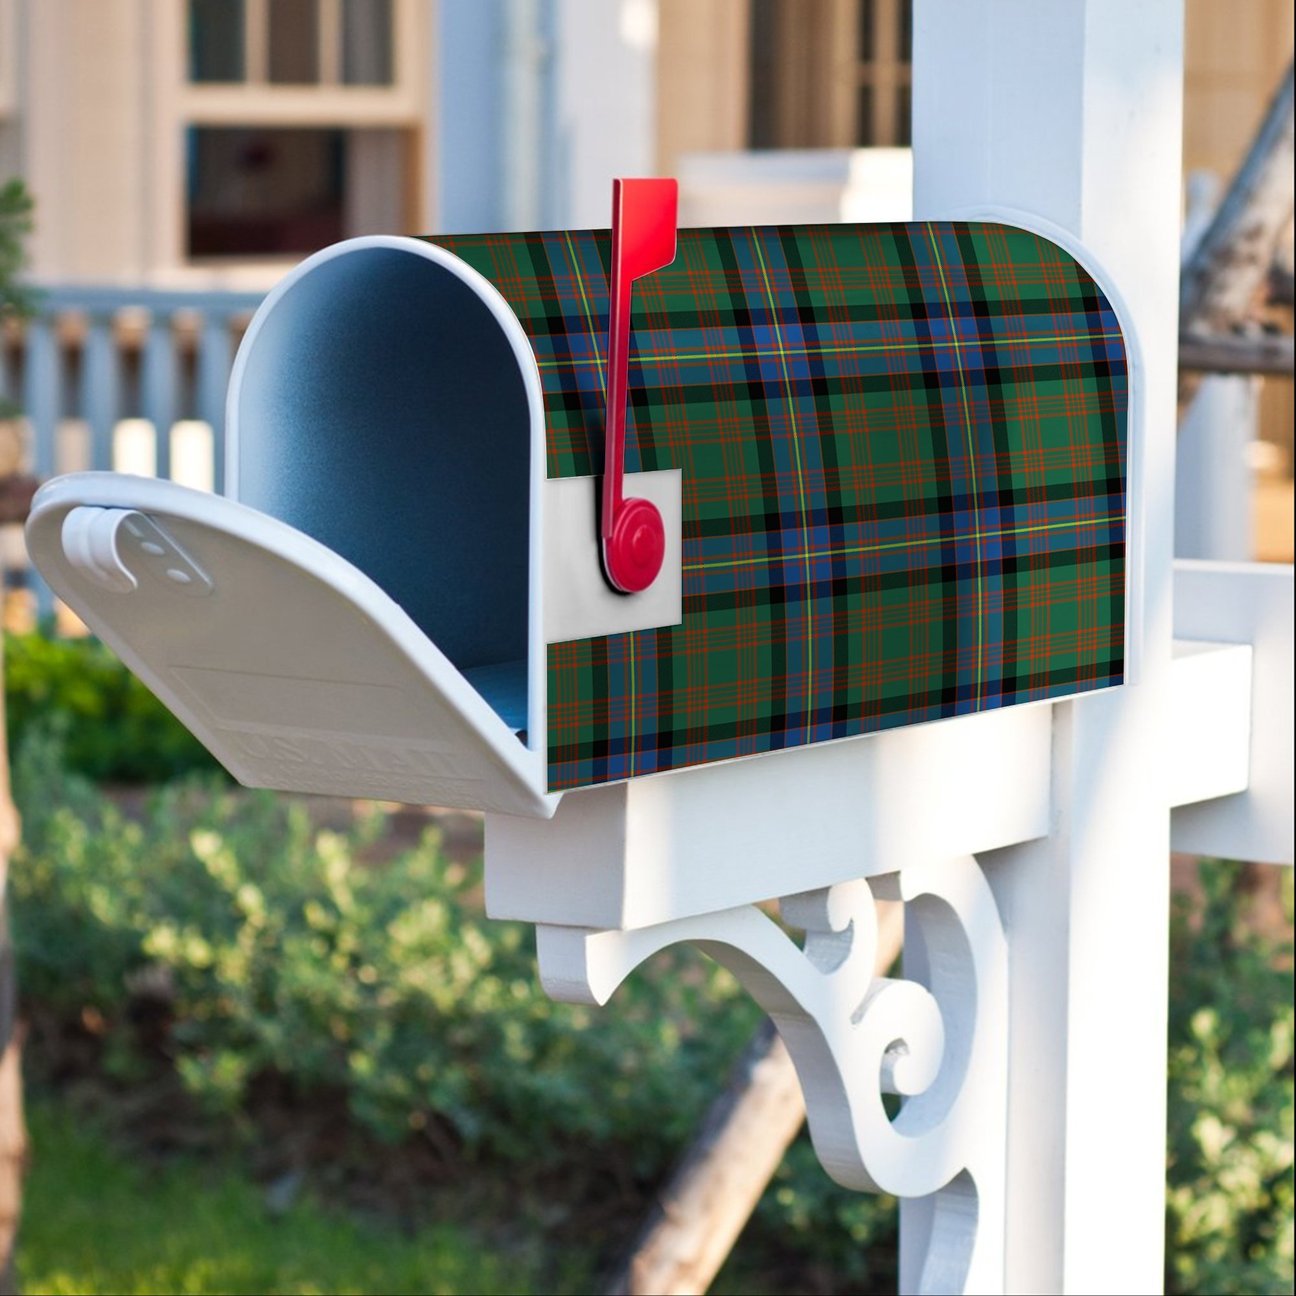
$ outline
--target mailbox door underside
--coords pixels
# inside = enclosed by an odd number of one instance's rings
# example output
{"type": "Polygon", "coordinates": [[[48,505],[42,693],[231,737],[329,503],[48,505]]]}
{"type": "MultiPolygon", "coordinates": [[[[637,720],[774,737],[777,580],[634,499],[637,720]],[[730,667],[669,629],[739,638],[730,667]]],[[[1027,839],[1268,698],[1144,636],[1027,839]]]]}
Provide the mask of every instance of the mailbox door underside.
{"type": "Polygon", "coordinates": [[[251,786],[548,816],[555,802],[544,791],[543,761],[394,602],[358,569],[303,534],[246,506],[167,483],[115,474],[89,473],[60,478],[38,494],[27,529],[31,554],[57,594],[149,685],[241,783],[251,786]]]}
{"type": "MultiPolygon", "coordinates": [[[[636,283],[630,358],[627,469],[680,469],[683,483],[683,617],[680,625],[550,645],[548,652],[548,786],[566,789],[1111,686],[1124,681],[1128,366],[1117,315],[1099,285],[1069,253],[1030,231],[994,224],[910,224],[681,230],[675,263],[636,283]]],[[[517,315],[534,348],[545,396],[549,478],[602,473],[609,234],[589,231],[435,239],[494,283],[517,315]]]]}

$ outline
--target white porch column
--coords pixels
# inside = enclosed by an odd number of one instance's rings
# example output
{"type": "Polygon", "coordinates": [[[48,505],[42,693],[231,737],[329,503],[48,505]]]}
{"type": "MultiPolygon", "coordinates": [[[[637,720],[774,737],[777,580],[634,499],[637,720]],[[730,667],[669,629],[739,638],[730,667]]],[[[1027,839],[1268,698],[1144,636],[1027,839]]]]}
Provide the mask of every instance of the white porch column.
{"type": "Polygon", "coordinates": [[[612,177],[653,174],[655,163],[655,109],[657,0],[556,0],[556,116],[553,164],[556,173],[554,222],[557,227],[577,228],[606,227],[610,222],[612,177]]]}
{"type": "Polygon", "coordinates": [[[1261,380],[1249,375],[1210,375],[1202,383],[1184,417],[1177,439],[1175,557],[1236,562],[1251,562],[1255,537],[1252,469],[1248,460],[1249,447],[1258,438],[1261,380]]]}
{"type": "Polygon", "coordinates": [[[1131,425],[1132,604],[1138,683],[1054,708],[1054,829],[1049,840],[983,857],[1007,924],[1011,975],[1007,1236],[1007,1291],[1148,1292],[1162,1289],[1169,810],[1158,737],[1165,733],[1170,658],[1179,203],[1182,95],[1182,0],[1080,0],[1042,5],[1033,0],[920,0],[914,22],[915,217],[929,220],[980,207],[1011,207],[1040,216],[1076,235],[1108,272],[1127,308],[1124,326],[1139,348],[1131,425]]]}

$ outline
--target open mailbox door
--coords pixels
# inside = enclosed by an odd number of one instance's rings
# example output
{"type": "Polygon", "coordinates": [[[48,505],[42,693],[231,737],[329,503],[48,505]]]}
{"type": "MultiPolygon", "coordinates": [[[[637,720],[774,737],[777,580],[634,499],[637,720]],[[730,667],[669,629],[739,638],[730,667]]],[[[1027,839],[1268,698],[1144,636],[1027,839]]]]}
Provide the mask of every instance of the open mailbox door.
{"type": "Polygon", "coordinates": [[[525,743],[525,699],[495,693],[494,706],[370,577],[309,536],[246,506],[167,483],[114,474],[87,473],[62,478],[42,492],[27,529],[33,557],[58,595],[124,660],[243,784],[283,790],[365,796],[547,817],[555,801],[545,793],[542,756],[525,743]]]}

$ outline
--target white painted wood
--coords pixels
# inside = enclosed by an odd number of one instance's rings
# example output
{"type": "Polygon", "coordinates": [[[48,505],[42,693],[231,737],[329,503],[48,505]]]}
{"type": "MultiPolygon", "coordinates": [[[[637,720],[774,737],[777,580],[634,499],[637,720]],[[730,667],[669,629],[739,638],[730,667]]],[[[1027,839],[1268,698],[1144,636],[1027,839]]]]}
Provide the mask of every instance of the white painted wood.
{"type": "Polygon", "coordinates": [[[1250,774],[1253,650],[1249,643],[1223,644],[1175,640],[1171,675],[1173,698],[1170,711],[1166,747],[1170,806],[1177,807],[1247,791],[1250,774]]]}
{"type": "MultiPolygon", "coordinates": [[[[1056,706],[1052,766],[1054,819],[1050,839],[984,860],[1003,912],[1012,952],[1005,1287],[1011,1291],[1135,1292],[1159,1290],[1163,1276],[1164,1048],[1168,913],[1169,786],[1162,760],[1170,707],[1171,561],[1183,7],[1175,0],[1079,0],[1067,5],[1038,5],[1025,0],[971,0],[955,5],[917,5],[914,41],[915,216],[936,219],[977,204],[1031,212],[1078,236],[1120,289],[1143,375],[1133,392],[1131,490],[1132,629],[1143,654],[1139,684],[1056,706]],[[1119,1096],[1113,1099],[1110,1059],[1121,1058],[1119,1096]]],[[[922,1219],[931,1207],[907,1203],[902,1208],[902,1290],[911,1289],[928,1255],[922,1219]]]]}
{"type": "Polygon", "coordinates": [[[912,210],[912,152],[906,148],[867,148],[863,149],[783,149],[689,153],[680,158],[677,171],[680,187],[680,226],[713,226],[909,220],[912,210]]]}
{"type": "Polygon", "coordinates": [[[856,878],[1028,840],[1047,834],[1050,819],[1049,782],[1050,710],[1041,703],[567,793],[555,817],[544,824],[491,814],[486,821],[486,901],[492,917],[606,928],[643,927],[856,878]]]}
{"type": "Polygon", "coordinates": [[[554,185],[553,202],[544,224],[560,228],[606,228],[609,223],[612,178],[653,175],[656,108],[656,0],[557,0],[546,8],[552,23],[554,146],[548,183],[554,185]]]}
{"type": "Polygon", "coordinates": [[[510,74],[503,78],[502,113],[503,175],[505,229],[525,230],[539,228],[543,221],[542,209],[545,111],[544,94],[545,63],[551,54],[543,40],[539,0],[506,0],[502,13],[504,48],[501,52],[510,74]]]}
{"type": "MultiPolygon", "coordinates": [[[[1293,568],[1288,565],[1227,563],[1181,560],[1175,564],[1175,624],[1177,634],[1252,645],[1253,684],[1246,709],[1250,739],[1250,785],[1242,792],[1174,810],[1171,837],[1176,850],[1243,860],[1290,864],[1294,863],[1293,834],[1293,709],[1293,568]]],[[[1203,726],[1189,740],[1199,749],[1218,742],[1218,730],[1203,726]]]]}
{"type": "Polygon", "coordinates": [[[578,1002],[604,1003],[628,973],[658,950],[682,941],[691,942],[732,971],[777,1024],[799,1073],[815,1150],[833,1179],[851,1188],[892,1192],[906,1198],[927,1196],[925,1263],[903,1290],[917,1292],[1002,1292],[1007,948],[993,896],[974,858],[932,861],[874,879],[786,897],[781,904],[784,921],[807,932],[802,950],[761,910],[748,906],[628,931],[541,925],[536,938],[542,980],[550,995],[578,1002]],[[905,979],[873,977],[878,928],[874,896],[907,902],[905,979]],[[894,1122],[882,1105],[884,1091],[908,1096],[894,1122]]]}
{"type": "Polygon", "coordinates": [[[656,580],[642,593],[627,595],[611,589],[603,570],[597,518],[602,477],[548,479],[544,484],[544,637],[547,644],[680,624],[682,617],[682,473],[677,469],[625,474],[625,498],[645,498],[656,505],[662,517],[666,540],[662,568],[656,580]]]}
{"type": "Polygon", "coordinates": [[[1204,379],[1180,425],[1176,451],[1175,557],[1246,562],[1252,557],[1254,522],[1252,470],[1248,458],[1249,447],[1258,437],[1260,380],[1251,376],[1213,376],[1204,379]]]}
{"type": "Polygon", "coordinates": [[[302,533],[234,502],[164,482],[93,472],[62,477],[38,491],[26,530],[29,551],[50,585],[243,783],[282,790],[376,797],[541,815],[551,814],[555,801],[545,794],[544,748],[525,745],[410,618],[364,574],[302,533]]]}

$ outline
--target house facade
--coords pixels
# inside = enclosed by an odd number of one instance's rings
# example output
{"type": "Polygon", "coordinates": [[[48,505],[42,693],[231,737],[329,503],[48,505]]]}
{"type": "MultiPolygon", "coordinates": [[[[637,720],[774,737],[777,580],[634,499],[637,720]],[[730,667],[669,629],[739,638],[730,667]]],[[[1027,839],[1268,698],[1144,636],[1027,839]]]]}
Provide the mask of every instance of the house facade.
{"type": "MultiPolygon", "coordinates": [[[[57,338],[65,387],[76,380],[81,318],[110,315],[120,371],[121,414],[147,403],[130,395],[143,343],[130,308],[141,291],[170,293],[140,316],[170,312],[175,326],[153,331],[177,352],[162,369],[180,368],[179,402],[215,428],[220,402],[183,395],[201,386],[184,294],[226,294],[236,343],[247,294],[262,294],[307,253],[355,235],[606,226],[612,175],[677,174],[685,225],[905,218],[909,212],[912,0],[0,0],[0,177],[23,175],[38,202],[29,273],[39,285],[64,289],[57,338]],[[76,295],[85,286],[101,293],[91,310],[76,295]]],[[[1293,51],[1293,15],[1289,0],[1248,0],[1244,11],[1216,0],[1186,0],[1184,172],[1207,171],[1228,182],[1293,51]]],[[[84,434],[66,432],[73,411],[34,387],[24,400],[36,423],[34,465],[66,469],[96,462],[84,434]],[[70,448],[50,449],[55,424],[70,448]]],[[[1276,451],[1280,513],[1289,506],[1292,421],[1291,380],[1271,379],[1252,387],[1247,417],[1276,451]]],[[[0,391],[27,383],[12,336],[0,356],[0,391]]],[[[150,449],[138,468],[169,461],[150,449]]]]}
{"type": "Polygon", "coordinates": [[[426,218],[430,14],[419,0],[0,0],[0,41],[6,85],[0,122],[0,171],[23,174],[39,205],[30,258],[37,281],[211,288],[264,286],[304,251],[348,234],[414,226],[426,218]]]}
{"type": "MultiPolygon", "coordinates": [[[[583,226],[605,224],[610,175],[678,171],[687,155],[908,145],[911,0],[107,0],[0,0],[0,174],[23,174],[40,204],[31,251],[35,279],[216,289],[265,287],[302,254],[339,238],[372,232],[583,226]]],[[[1218,0],[1188,0],[1186,170],[1206,167],[1228,175],[1292,50],[1292,12],[1285,0],[1248,0],[1246,23],[1218,0]]]]}

